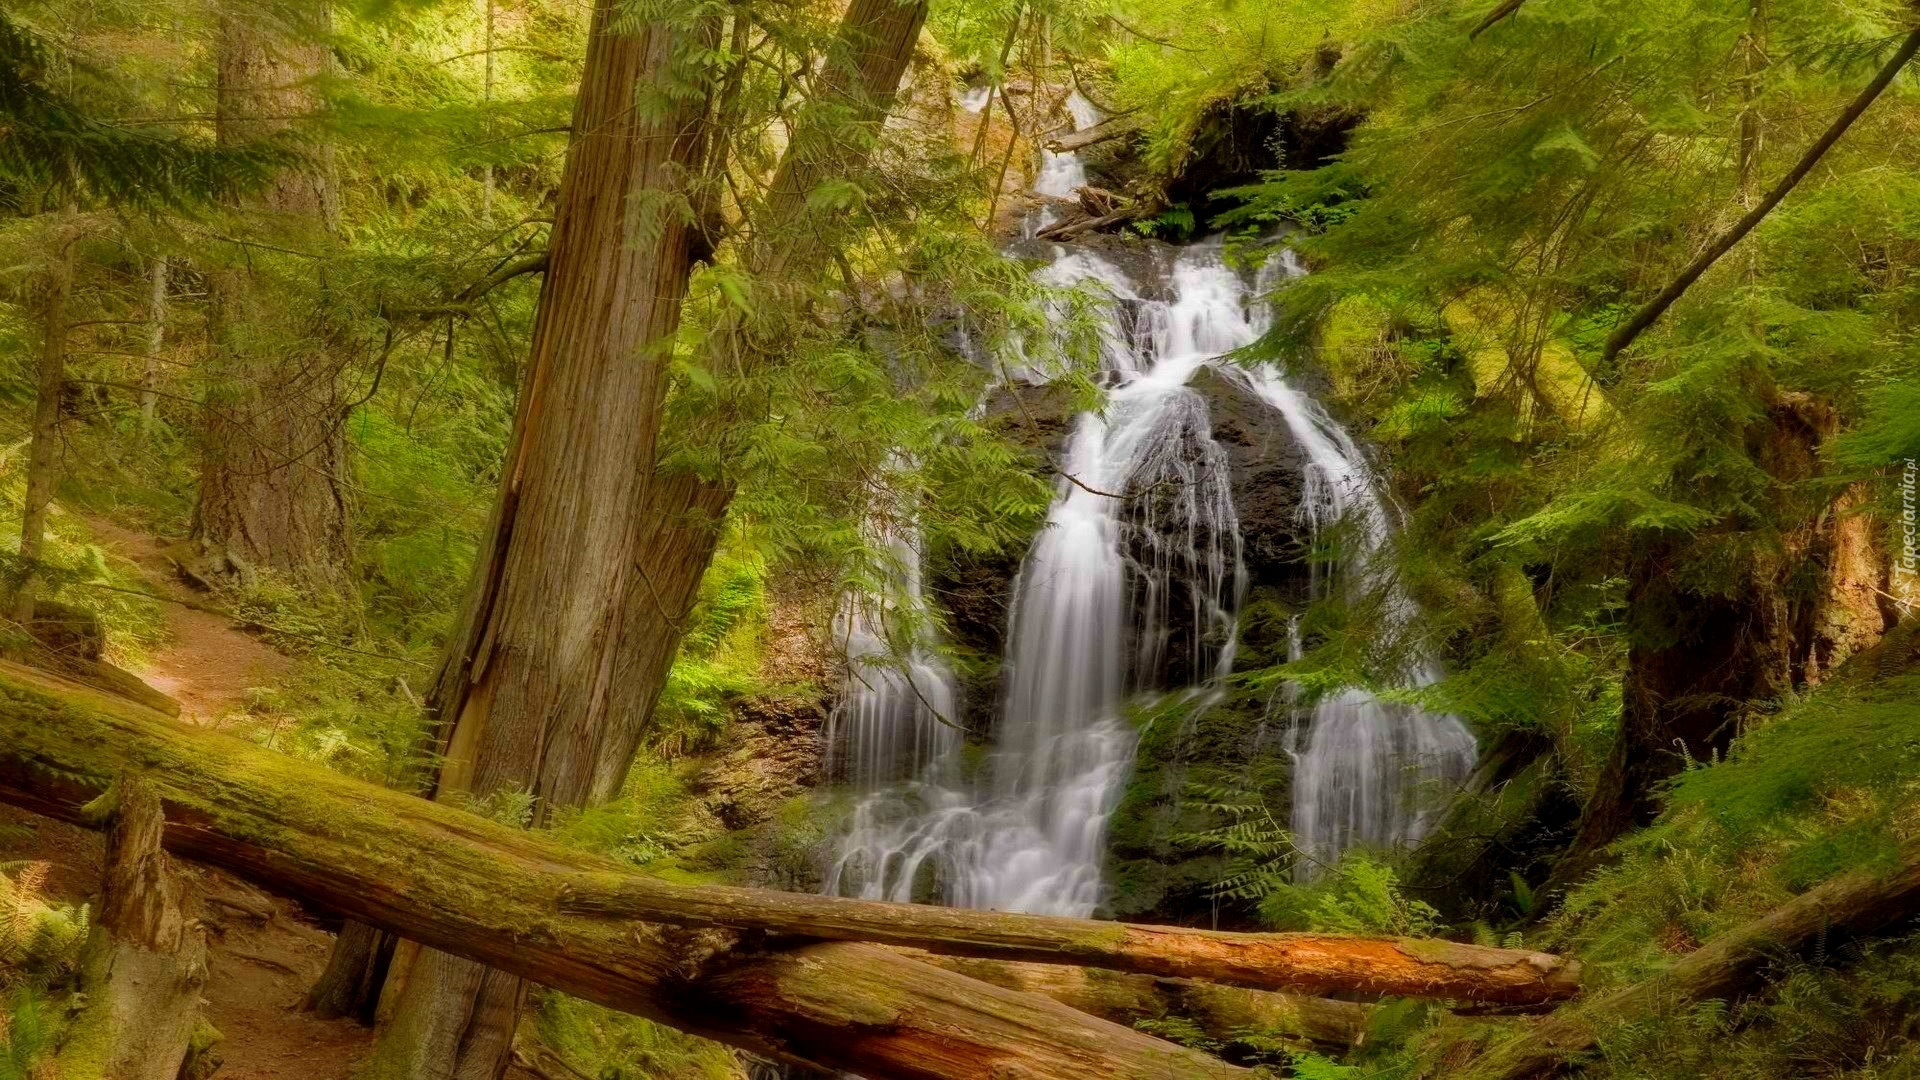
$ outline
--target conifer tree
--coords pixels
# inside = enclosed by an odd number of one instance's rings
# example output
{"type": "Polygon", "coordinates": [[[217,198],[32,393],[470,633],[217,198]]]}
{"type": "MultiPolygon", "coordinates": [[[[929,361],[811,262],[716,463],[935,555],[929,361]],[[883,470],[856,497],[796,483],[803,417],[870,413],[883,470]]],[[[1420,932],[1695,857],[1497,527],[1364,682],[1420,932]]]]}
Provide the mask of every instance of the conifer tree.
{"type": "MultiPolygon", "coordinates": [[[[329,313],[322,264],[338,202],[323,147],[308,146],[304,161],[278,171],[261,195],[240,207],[245,220],[279,243],[247,241],[227,245],[219,265],[210,266],[210,343],[200,429],[201,467],[192,531],[215,573],[248,578],[257,569],[270,569],[337,586],[346,570],[350,536],[343,426],[346,418],[342,346],[329,313]],[[310,298],[281,296],[267,279],[297,282],[310,298]]],[[[239,148],[285,138],[320,109],[319,85],[329,72],[328,13],[325,2],[229,6],[219,20],[216,127],[221,145],[239,148]]]]}

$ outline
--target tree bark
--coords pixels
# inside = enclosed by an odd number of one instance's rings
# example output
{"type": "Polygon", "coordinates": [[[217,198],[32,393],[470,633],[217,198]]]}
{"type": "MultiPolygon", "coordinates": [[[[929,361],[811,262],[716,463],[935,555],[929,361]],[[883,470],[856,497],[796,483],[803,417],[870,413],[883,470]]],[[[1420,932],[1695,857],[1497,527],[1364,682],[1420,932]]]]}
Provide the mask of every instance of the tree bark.
{"type": "Polygon", "coordinates": [[[168,293],[168,264],[165,256],[156,256],[149,264],[149,294],[146,314],[147,318],[145,360],[140,383],[138,434],[143,442],[150,439],[156,417],[161,358],[165,335],[168,293]]]}
{"type": "Polygon", "coordinates": [[[1594,1046],[1602,1027],[1629,1023],[1684,1003],[1729,997],[1743,988],[1767,960],[1799,949],[1815,937],[1835,930],[1857,934],[1873,933],[1920,910],[1920,845],[1909,843],[1893,871],[1853,870],[1810,890],[1767,915],[1717,937],[1681,959],[1665,975],[1611,993],[1531,1023],[1518,1035],[1496,1045],[1470,1069],[1450,1074],[1470,1080],[1520,1080],[1553,1072],[1594,1046]]]}
{"type": "MultiPolygon", "coordinates": [[[[285,572],[318,584],[339,585],[349,553],[349,506],[343,483],[347,468],[341,346],[328,322],[324,296],[312,298],[300,312],[267,297],[268,292],[316,288],[311,260],[257,247],[236,247],[225,264],[211,268],[210,356],[200,430],[200,485],[191,527],[213,574],[245,581],[259,568],[285,572]]],[[[217,57],[216,135],[223,146],[283,138],[322,107],[316,84],[328,71],[330,52],[321,37],[329,23],[325,0],[308,0],[285,9],[229,6],[220,18],[217,57]],[[291,24],[274,20],[288,11],[297,19],[291,24]]],[[[337,209],[322,147],[311,164],[277,173],[262,195],[240,207],[254,225],[293,247],[323,243],[337,209]]]]}
{"type": "Polygon", "coordinates": [[[1532,1005],[1572,997],[1579,991],[1579,964],[1550,954],[1425,939],[1365,938],[1305,933],[1246,934],[819,896],[723,886],[684,886],[648,877],[627,874],[569,881],[557,899],[558,910],[573,914],[610,916],[692,927],[720,927],[796,937],[874,942],[961,956],[1073,964],[1266,989],[1392,994],[1532,1005]]]}
{"type": "Polygon", "coordinates": [[[190,885],[177,872],[161,846],[165,822],[160,795],[142,779],[128,773],[109,794],[117,804],[108,834],[101,906],[82,958],[81,990],[86,1003],[59,1049],[54,1067],[62,1080],[178,1080],[202,1021],[200,991],[207,978],[205,932],[197,921],[199,902],[190,885]]]}
{"type": "Polygon", "coordinates": [[[1077,1010],[1131,1027],[1142,1021],[1176,1016],[1191,1020],[1209,1036],[1224,1043],[1251,1033],[1302,1040],[1329,1047],[1348,1048],[1364,1040],[1373,1011],[1372,1005],[1289,993],[1277,993],[1090,968],[957,957],[901,950],[914,958],[1004,988],[1043,994],[1077,1010]]]}
{"type": "Polygon", "coordinates": [[[560,912],[554,901],[562,885],[583,875],[614,874],[617,864],[440,803],[387,790],[214,732],[182,727],[142,708],[16,665],[0,664],[0,800],[59,819],[88,824],[87,806],[119,776],[130,773],[149,784],[167,810],[163,845],[179,855],[509,974],[774,1058],[889,1077],[966,1080],[994,1077],[1233,1080],[1248,1074],[1217,1060],[1076,1012],[1046,997],[993,987],[868,944],[825,942],[768,954],[763,943],[718,931],[677,931],[628,921],[560,912]]]}
{"type": "MultiPolygon", "coordinates": [[[[657,467],[656,446],[668,382],[661,354],[677,325],[696,237],[675,214],[644,220],[625,196],[631,191],[680,192],[684,174],[703,158],[701,122],[709,103],[680,96],[679,114],[650,121],[630,108],[639,80],[667,78],[674,36],[661,27],[631,38],[606,31],[613,7],[604,1],[597,10],[529,367],[493,530],[464,621],[431,699],[445,729],[441,793],[520,790],[533,795],[537,823],[555,806],[572,806],[617,794],[651,718],[733,491],[730,483],[657,467]]],[[[805,200],[823,180],[845,166],[849,108],[855,132],[878,135],[926,15],[925,3],[854,0],[827,63],[825,101],[802,120],[769,190],[746,261],[749,274],[776,281],[810,265],[825,252],[805,200]]],[[[395,969],[401,987],[385,1052],[405,1031],[435,1041],[441,1058],[482,1037],[477,1017],[489,1018],[485,1063],[462,1075],[496,1077],[508,1060],[519,986],[425,954],[395,969]]],[[[731,359],[765,355],[749,341],[745,323],[730,323],[713,335],[731,359]]],[[[855,137],[859,156],[872,148],[855,137]]]]}
{"type": "MultiPolygon", "coordinates": [[[[768,324],[763,317],[799,310],[794,294],[808,288],[838,241],[832,227],[840,215],[809,203],[810,196],[827,180],[855,175],[870,159],[928,14],[925,0],[851,0],[826,57],[823,84],[812,106],[797,119],[791,140],[765,196],[749,215],[750,232],[739,257],[745,277],[765,299],[755,304],[755,317],[732,307],[709,335],[707,370],[746,375],[775,362],[784,340],[776,317],[768,324]]],[[[600,800],[616,794],[651,722],[652,711],[682,636],[685,619],[718,540],[717,528],[734,493],[723,464],[720,477],[701,477],[684,470],[657,470],[641,496],[647,532],[624,598],[623,649],[614,681],[631,687],[633,707],[613,713],[606,750],[598,764],[592,797],[600,800]]],[[[719,443],[745,418],[745,402],[731,399],[682,436],[719,443]]]]}
{"type": "Polygon", "coordinates": [[[381,989],[394,953],[395,942],[391,935],[361,923],[348,920],[337,935],[325,970],[306,995],[302,1006],[323,1018],[350,1017],[365,1025],[373,1024],[381,989]]]}
{"type": "MultiPolygon", "coordinates": [[[[434,787],[439,798],[513,791],[531,796],[535,826],[554,810],[587,803],[610,756],[610,735],[631,725],[623,717],[649,709],[676,640],[632,639],[624,632],[638,577],[666,553],[656,541],[663,530],[710,551],[713,519],[659,518],[645,496],[667,385],[667,352],[677,329],[691,267],[691,232],[673,206],[702,150],[705,95],[666,91],[687,76],[676,55],[701,46],[710,24],[690,32],[660,22],[630,33],[615,30],[620,4],[601,0],[595,10],[529,359],[489,543],[483,549],[467,611],[430,698],[444,760],[434,787]]],[[[493,1079],[506,1069],[523,990],[520,980],[443,953],[407,948],[396,952],[376,1059],[389,1076],[493,1079]]],[[[663,597],[640,593],[677,625],[693,599],[672,589],[663,597]]]]}
{"type": "Polygon", "coordinates": [[[46,517],[61,475],[61,447],[59,438],[60,400],[65,383],[67,341],[71,319],[69,312],[74,273],[74,249],[81,234],[75,213],[66,209],[53,226],[53,242],[42,295],[42,342],[36,365],[36,390],[19,553],[24,572],[12,599],[12,619],[24,630],[33,622],[37,592],[43,583],[38,564],[44,556],[46,517]]]}

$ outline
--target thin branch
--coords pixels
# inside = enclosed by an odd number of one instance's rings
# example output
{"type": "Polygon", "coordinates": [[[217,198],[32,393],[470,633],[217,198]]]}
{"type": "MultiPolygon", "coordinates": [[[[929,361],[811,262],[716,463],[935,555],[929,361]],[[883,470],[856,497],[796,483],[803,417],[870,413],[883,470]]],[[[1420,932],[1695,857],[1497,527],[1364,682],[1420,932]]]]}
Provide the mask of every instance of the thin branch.
{"type": "Polygon", "coordinates": [[[1492,11],[1468,33],[1468,40],[1473,40],[1495,25],[1516,13],[1523,5],[1526,0],[1506,0],[1492,11]]]}
{"type": "Polygon", "coordinates": [[[442,65],[471,57],[503,52],[524,52],[549,61],[578,64],[578,58],[531,46],[517,45],[501,45],[490,48],[468,51],[444,58],[435,63],[442,65]]]}
{"type": "Polygon", "coordinates": [[[1817,164],[1920,50],[1920,27],[1910,32],[1894,56],[1794,166],[1751,210],[1704,249],[1665,289],[1610,335],[1604,349],[1603,362],[1612,360],[1665,312],[1700,276],[1758,225],[1817,164]]]}
{"type": "Polygon", "coordinates": [[[1181,51],[1196,53],[1206,51],[1199,48],[1180,45],[1170,40],[1147,34],[1130,25],[1112,14],[1107,14],[1106,19],[1121,29],[1137,38],[1156,44],[1181,51]]]}

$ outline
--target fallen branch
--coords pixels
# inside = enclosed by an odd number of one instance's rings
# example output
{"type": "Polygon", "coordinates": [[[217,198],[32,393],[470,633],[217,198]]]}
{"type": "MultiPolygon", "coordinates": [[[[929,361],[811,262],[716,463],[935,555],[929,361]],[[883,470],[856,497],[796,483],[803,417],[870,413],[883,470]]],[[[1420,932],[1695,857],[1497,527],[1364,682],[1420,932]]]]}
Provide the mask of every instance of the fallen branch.
{"type": "Polygon", "coordinates": [[[1083,1012],[1129,1026],[1174,1015],[1191,1021],[1210,1037],[1223,1043],[1250,1033],[1294,1039],[1330,1047],[1350,1047],[1364,1040],[1374,1007],[1366,1004],[1303,995],[1218,986],[1200,982],[1086,968],[954,957],[914,951],[913,957],[997,986],[1043,994],[1083,1012]]]}
{"type": "Polygon", "coordinates": [[[1037,233],[1035,238],[1044,240],[1061,241],[1068,240],[1085,233],[1097,231],[1115,225],[1123,223],[1137,216],[1134,211],[1121,211],[1096,217],[1084,218],[1052,226],[1037,233]]]}
{"type": "Polygon", "coordinates": [[[1140,129],[1141,121],[1136,113],[1128,113],[1112,117],[1086,129],[1066,133],[1045,141],[1045,148],[1056,154],[1080,151],[1092,146],[1126,136],[1140,129]]]}
{"type": "Polygon", "coordinates": [[[617,864],[443,804],[387,790],[217,733],[185,728],[143,708],[18,665],[0,662],[0,800],[81,825],[93,821],[83,808],[124,772],[148,784],[164,805],[164,848],[384,930],[599,1003],[770,1057],[902,1080],[977,1080],[984,1077],[1111,1077],[1117,1080],[1240,1080],[1246,1072],[1197,1052],[1082,1014],[1044,996],[999,988],[862,943],[818,943],[767,955],[729,932],[677,931],[632,921],[566,914],[553,905],[561,886],[586,876],[618,879],[617,864]]]}
{"type": "Polygon", "coordinates": [[[1468,39],[1473,40],[1495,25],[1516,13],[1523,5],[1526,0],[1506,0],[1495,8],[1469,32],[1468,39]]]}
{"type": "Polygon", "coordinates": [[[1663,314],[1700,276],[1758,225],[1817,164],[1920,50],[1920,27],[1908,35],[1893,57],[1791,169],[1735,224],[1713,240],[1671,283],[1608,337],[1602,359],[1609,362],[1663,314]]]}
{"type": "Polygon", "coordinates": [[[1817,936],[1835,930],[1857,934],[1871,933],[1920,911],[1920,843],[1906,845],[1899,866],[1889,874],[1857,869],[1824,883],[1760,918],[1710,940],[1659,977],[1614,992],[1529,1024],[1519,1035],[1494,1046],[1471,1067],[1451,1074],[1466,1080],[1520,1080],[1552,1073],[1595,1045],[1601,1028],[1641,1019],[1679,1003],[1725,998],[1742,989],[1769,959],[1799,949],[1817,936]]]}
{"type": "Polygon", "coordinates": [[[874,942],[952,955],[1096,967],[1273,990],[1374,993],[1520,1004],[1566,999],[1578,993],[1579,964],[1550,954],[1494,948],[1432,939],[1354,937],[1308,933],[1240,934],[1161,926],[849,899],[722,886],[686,886],[631,873],[583,875],[567,883],[558,900],[559,911],[696,927],[719,927],[804,938],[874,942]]]}

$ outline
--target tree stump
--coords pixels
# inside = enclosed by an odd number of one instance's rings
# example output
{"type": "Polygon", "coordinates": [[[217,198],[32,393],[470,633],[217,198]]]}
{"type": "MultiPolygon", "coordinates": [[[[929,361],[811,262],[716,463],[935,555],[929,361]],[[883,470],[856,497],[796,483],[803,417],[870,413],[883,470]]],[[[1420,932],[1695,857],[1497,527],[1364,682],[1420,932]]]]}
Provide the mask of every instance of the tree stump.
{"type": "Polygon", "coordinates": [[[83,954],[80,986],[84,1003],[57,1055],[56,1073],[64,1080],[169,1080],[200,1074],[211,1041],[201,1021],[201,991],[208,977],[205,932],[198,920],[199,896],[161,848],[164,819],[159,796],[146,782],[123,775],[112,797],[117,800],[108,834],[100,909],[83,954]]]}

